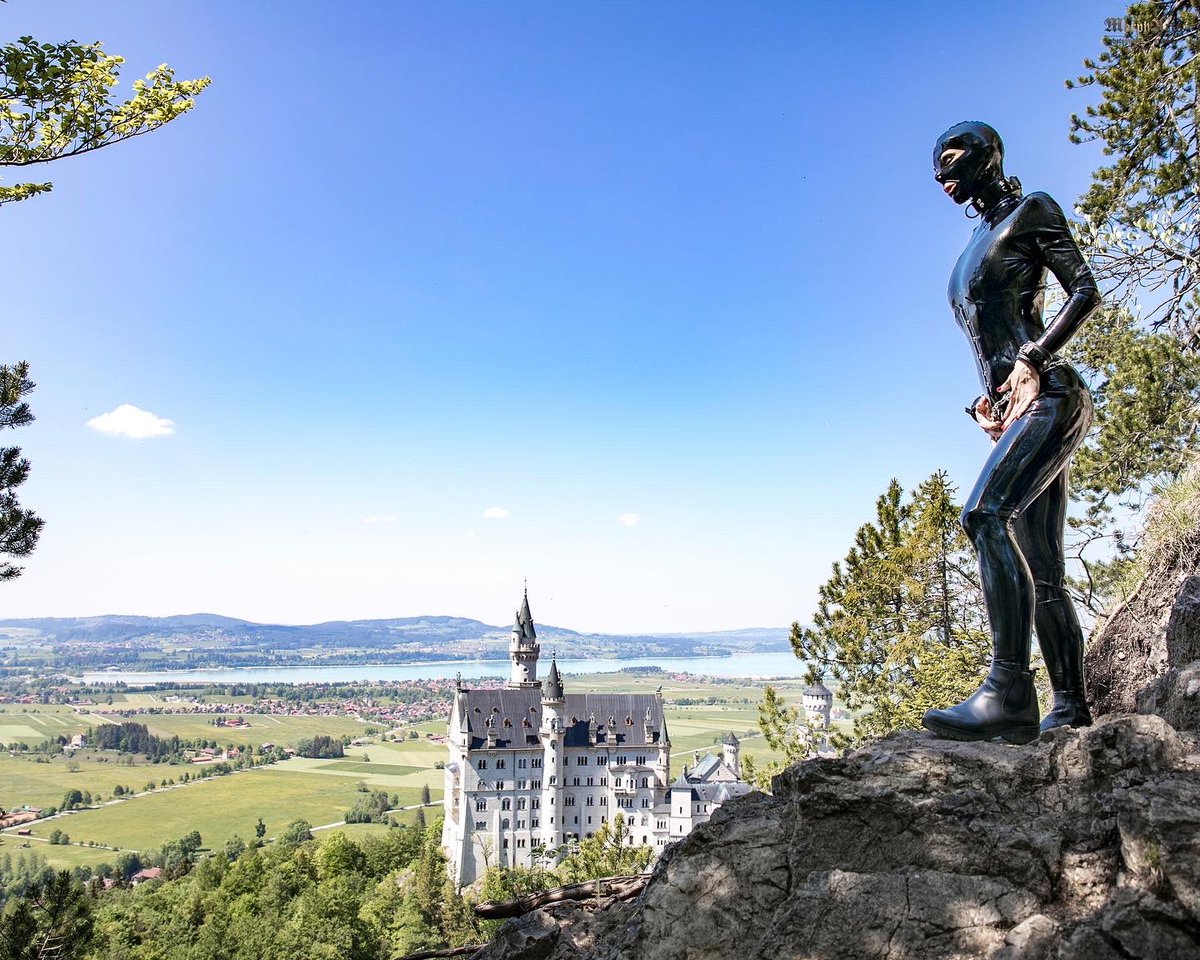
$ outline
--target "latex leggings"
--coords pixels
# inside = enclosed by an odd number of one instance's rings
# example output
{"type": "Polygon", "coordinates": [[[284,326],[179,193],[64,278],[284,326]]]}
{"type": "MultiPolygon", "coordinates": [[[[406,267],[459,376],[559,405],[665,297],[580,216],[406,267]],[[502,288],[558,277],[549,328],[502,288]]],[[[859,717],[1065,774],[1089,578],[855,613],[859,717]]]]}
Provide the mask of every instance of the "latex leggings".
{"type": "Polygon", "coordinates": [[[1065,589],[1063,537],[1068,490],[1068,468],[1071,457],[1083,440],[1093,420],[1090,393],[1076,372],[1067,364],[1049,367],[1043,374],[1043,390],[1027,412],[1000,436],[962,512],[962,525],[977,551],[984,595],[992,635],[994,659],[1025,669],[1029,666],[1031,629],[1035,627],[1053,689],[1083,692],[1083,635],[1071,600],[1065,589]]]}

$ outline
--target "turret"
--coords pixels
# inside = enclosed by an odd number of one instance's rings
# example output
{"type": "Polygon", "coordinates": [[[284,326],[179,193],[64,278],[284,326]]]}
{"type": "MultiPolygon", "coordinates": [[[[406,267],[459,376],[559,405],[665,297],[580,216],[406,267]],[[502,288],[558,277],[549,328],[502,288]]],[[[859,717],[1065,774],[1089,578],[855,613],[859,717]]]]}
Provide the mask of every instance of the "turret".
{"type": "Polygon", "coordinates": [[[828,728],[830,724],[833,694],[818,680],[804,690],[802,696],[802,706],[808,721],[821,728],[828,728]]]}
{"type": "Polygon", "coordinates": [[[740,778],[740,745],[738,740],[732,732],[728,732],[722,740],[723,759],[725,764],[734,774],[740,778]]]}
{"type": "Polygon", "coordinates": [[[517,611],[511,635],[509,649],[511,665],[511,676],[508,686],[512,688],[524,688],[541,686],[536,677],[539,651],[532,615],[529,607],[528,596],[526,588],[521,608],[517,611]]]}
{"type": "Polygon", "coordinates": [[[563,747],[565,736],[563,717],[565,698],[561,676],[558,671],[556,660],[552,657],[551,667],[543,691],[541,701],[541,723],[539,734],[543,749],[542,764],[542,795],[540,813],[541,842],[548,849],[558,848],[564,841],[564,830],[562,800],[563,772],[563,747]]]}

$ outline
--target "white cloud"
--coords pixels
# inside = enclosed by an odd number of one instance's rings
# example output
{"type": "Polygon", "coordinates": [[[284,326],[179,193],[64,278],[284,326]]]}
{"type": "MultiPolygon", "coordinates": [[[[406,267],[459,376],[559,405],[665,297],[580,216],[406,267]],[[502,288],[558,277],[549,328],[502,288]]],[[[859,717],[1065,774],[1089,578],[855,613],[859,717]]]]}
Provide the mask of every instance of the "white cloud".
{"type": "Polygon", "coordinates": [[[627,527],[632,527],[638,525],[640,519],[638,514],[630,512],[621,514],[617,518],[617,522],[627,527]]]}
{"type": "Polygon", "coordinates": [[[390,515],[373,515],[362,518],[362,523],[367,524],[388,524],[396,522],[396,516],[390,515]]]}
{"type": "Polygon", "coordinates": [[[483,517],[489,519],[504,519],[510,517],[510,511],[504,508],[497,506],[486,509],[483,514],[483,517]]]}
{"type": "Polygon", "coordinates": [[[172,435],[174,431],[174,422],[127,403],[118,406],[112,411],[95,417],[87,421],[87,426],[99,432],[109,435],[140,439],[172,435]]]}

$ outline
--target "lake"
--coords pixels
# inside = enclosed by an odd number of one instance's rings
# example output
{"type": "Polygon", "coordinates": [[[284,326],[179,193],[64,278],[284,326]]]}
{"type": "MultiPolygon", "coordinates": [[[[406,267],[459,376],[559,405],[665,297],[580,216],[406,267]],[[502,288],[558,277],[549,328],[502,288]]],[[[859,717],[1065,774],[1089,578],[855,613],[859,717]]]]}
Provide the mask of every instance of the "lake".
{"type": "MultiPolygon", "coordinates": [[[[175,683],[187,681],[232,683],[301,683],[411,680],[452,677],[460,673],[465,680],[492,677],[506,678],[511,674],[509,661],[505,659],[370,665],[302,666],[273,666],[201,669],[153,672],[111,671],[82,673],[82,681],[132,684],[175,683]]],[[[614,672],[624,667],[659,666],[669,672],[682,672],[721,677],[774,678],[803,676],[805,666],[789,651],[743,654],[731,657],[633,658],[617,659],[564,659],[557,661],[561,672],[573,675],[614,672]]],[[[549,670],[548,662],[539,661],[540,675],[549,670]]]]}

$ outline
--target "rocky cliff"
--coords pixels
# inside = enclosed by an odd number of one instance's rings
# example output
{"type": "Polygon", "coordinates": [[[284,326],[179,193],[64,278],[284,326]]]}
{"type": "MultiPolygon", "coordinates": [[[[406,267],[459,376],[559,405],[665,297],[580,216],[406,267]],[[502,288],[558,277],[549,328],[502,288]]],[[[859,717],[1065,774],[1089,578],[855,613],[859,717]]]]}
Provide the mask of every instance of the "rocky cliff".
{"type": "Polygon", "coordinates": [[[480,957],[489,960],[856,960],[966,960],[1182,960],[1200,957],[1200,748],[1200,578],[1177,553],[1156,579],[1150,575],[1098,633],[1089,655],[1097,711],[1108,714],[1089,730],[1055,730],[1029,746],[941,741],[923,733],[899,733],[843,758],[796,764],[774,780],[773,795],[752,794],[722,807],[712,820],[666,851],[645,891],[633,901],[603,903],[591,909],[565,903],[507,922],[480,957]]]}
{"type": "Polygon", "coordinates": [[[483,956],[492,960],[682,960],[818,958],[822,960],[976,958],[1083,960],[1174,959],[1200,956],[1200,769],[1194,744],[1157,716],[1112,718],[1084,731],[1058,731],[1027,747],[947,742],[914,732],[892,736],[848,757],[796,764],[775,780],[774,796],[754,794],[724,806],[710,822],[667,851],[641,897],[586,910],[569,903],[508,922],[483,956]]]}

